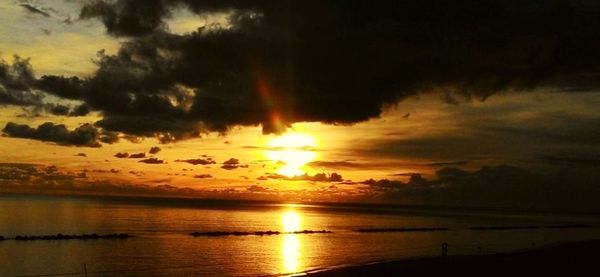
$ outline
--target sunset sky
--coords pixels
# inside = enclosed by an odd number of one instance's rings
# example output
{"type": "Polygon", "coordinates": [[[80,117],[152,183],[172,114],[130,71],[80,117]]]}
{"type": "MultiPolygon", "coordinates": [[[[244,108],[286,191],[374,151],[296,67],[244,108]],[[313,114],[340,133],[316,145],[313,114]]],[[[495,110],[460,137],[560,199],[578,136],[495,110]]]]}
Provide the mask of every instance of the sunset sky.
{"type": "Polygon", "coordinates": [[[456,1],[413,1],[363,6],[352,1],[141,1],[9,0],[0,2],[0,163],[0,192],[146,195],[299,201],[344,201],[432,205],[452,205],[583,210],[600,207],[596,200],[600,195],[600,50],[600,5],[592,1],[528,1],[528,5],[517,5],[518,1],[493,1],[475,6],[456,1]]]}

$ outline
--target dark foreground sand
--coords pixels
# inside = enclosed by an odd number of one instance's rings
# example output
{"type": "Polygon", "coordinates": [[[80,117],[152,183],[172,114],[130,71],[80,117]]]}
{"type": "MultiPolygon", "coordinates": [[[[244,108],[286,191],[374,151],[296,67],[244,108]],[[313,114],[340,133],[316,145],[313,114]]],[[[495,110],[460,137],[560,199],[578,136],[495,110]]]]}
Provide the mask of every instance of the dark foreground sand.
{"type": "Polygon", "coordinates": [[[319,272],[308,273],[308,276],[434,276],[444,277],[449,276],[548,276],[600,276],[600,240],[564,243],[559,245],[548,246],[525,252],[501,254],[436,257],[388,262],[359,266],[355,266],[319,272]]]}

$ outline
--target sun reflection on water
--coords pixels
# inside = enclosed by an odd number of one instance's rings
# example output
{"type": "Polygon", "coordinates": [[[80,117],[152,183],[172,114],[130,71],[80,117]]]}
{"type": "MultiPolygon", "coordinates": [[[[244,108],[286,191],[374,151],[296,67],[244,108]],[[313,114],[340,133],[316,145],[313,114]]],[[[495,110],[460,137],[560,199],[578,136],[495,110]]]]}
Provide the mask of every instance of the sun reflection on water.
{"type": "Polygon", "coordinates": [[[284,213],[283,214],[281,218],[282,228],[284,232],[291,232],[298,231],[300,230],[301,220],[300,216],[297,212],[293,211],[288,211],[284,213]]]}
{"type": "MultiPolygon", "coordinates": [[[[302,252],[301,251],[301,242],[299,236],[295,234],[283,234],[281,242],[281,253],[283,270],[288,273],[296,272],[300,271],[301,267],[300,261],[302,252]]],[[[300,214],[292,210],[282,213],[281,220],[282,228],[284,232],[290,232],[299,231],[301,227],[301,218],[300,214]]]]}

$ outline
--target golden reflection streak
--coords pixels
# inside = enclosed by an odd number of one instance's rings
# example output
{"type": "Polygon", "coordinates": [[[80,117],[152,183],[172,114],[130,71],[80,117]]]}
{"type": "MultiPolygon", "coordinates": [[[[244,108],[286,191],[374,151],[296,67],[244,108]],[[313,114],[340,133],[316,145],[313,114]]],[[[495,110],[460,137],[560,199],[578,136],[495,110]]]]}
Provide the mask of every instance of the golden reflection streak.
{"type": "MultiPolygon", "coordinates": [[[[301,242],[299,237],[295,234],[285,234],[282,236],[281,247],[281,253],[283,264],[283,270],[288,273],[298,272],[301,267],[300,265],[301,251],[301,242]]],[[[290,232],[299,231],[301,227],[301,217],[296,211],[290,210],[282,213],[281,220],[282,228],[284,232],[290,232]]]]}
{"type": "Polygon", "coordinates": [[[298,272],[300,267],[301,248],[301,244],[298,235],[292,234],[285,234],[282,238],[282,248],[283,268],[286,270],[284,271],[289,273],[293,272],[298,272]]]}

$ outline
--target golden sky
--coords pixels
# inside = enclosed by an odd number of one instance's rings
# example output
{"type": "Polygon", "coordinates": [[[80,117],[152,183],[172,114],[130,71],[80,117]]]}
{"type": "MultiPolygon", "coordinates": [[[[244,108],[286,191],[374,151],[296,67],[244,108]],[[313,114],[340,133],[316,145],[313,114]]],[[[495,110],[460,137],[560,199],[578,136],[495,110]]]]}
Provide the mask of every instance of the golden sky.
{"type": "MultiPolygon", "coordinates": [[[[389,97],[377,93],[380,80],[370,91],[341,93],[334,98],[328,96],[328,89],[362,87],[361,81],[349,71],[344,85],[335,86],[339,79],[334,67],[313,68],[310,72],[330,77],[331,86],[318,79],[305,79],[307,93],[316,88],[326,88],[310,98],[303,99],[302,85],[290,88],[287,77],[295,84],[306,77],[302,60],[283,68],[298,66],[288,75],[270,69],[279,67],[279,61],[247,56],[251,76],[255,76],[257,94],[228,94],[225,90],[211,95],[211,89],[221,89],[230,77],[245,74],[236,67],[223,75],[214,72],[228,66],[227,57],[221,63],[218,52],[201,60],[214,59],[211,64],[204,64],[172,85],[132,88],[151,91],[146,94],[125,90],[111,94],[111,88],[121,89],[126,83],[111,86],[111,76],[140,79],[136,83],[151,82],[141,77],[147,70],[159,68],[147,62],[142,45],[159,43],[154,60],[159,65],[187,57],[192,61],[198,51],[217,51],[203,43],[197,52],[186,52],[193,39],[212,37],[221,44],[219,35],[247,28],[243,20],[268,19],[268,12],[260,13],[260,7],[243,14],[228,9],[200,11],[192,4],[172,7],[151,36],[134,34],[133,29],[111,27],[99,14],[84,15],[81,1],[51,1],[2,1],[0,7],[0,55],[6,68],[18,63],[13,54],[26,59],[37,80],[45,75],[80,78],[83,83],[107,85],[106,89],[87,96],[66,96],[63,92],[32,84],[30,89],[11,88],[8,78],[0,91],[8,96],[34,92],[43,96],[38,102],[19,103],[7,101],[0,103],[0,126],[6,127],[0,141],[1,178],[9,191],[19,191],[18,182],[32,184],[24,190],[86,192],[77,186],[110,184],[116,186],[104,191],[96,187],[89,193],[138,193],[129,187],[119,192],[119,186],[141,186],[150,191],[157,186],[173,186],[177,195],[187,195],[179,188],[191,188],[190,196],[262,198],[313,200],[365,199],[388,192],[391,186],[406,187],[421,184],[433,187],[443,184],[439,171],[445,168],[456,168],[479,177],[485,168],[505,164],[535,172],[547,173],[574,164],[584,171],[594,167],[594,151],[598,151],[598,126],[600,98],[592,87],[574,91],[551,83],[567,79],[555,80],[524,89],[519,77],[491,93],[479,91],[486,83],[468,87],[472,80],[424,82],[419,89],[389,97]],[[94,145],[9,131],[9,124],[27,125],[34,129],[47,122],[65,125],[69,132],[90,123],[99,136],[92,138],[94,145]],[[133,106],[130,110],[119,110],[123,101],[137,101],[148,95],[160,95],[171,102],[176,119],[133,106]],[[83,103],[91,105],[91,112],[80,117],[52,111],[59,104],[71,109],[83,103]],[[233,111],[216,110],[213,106],[196,107],[198,99],[217,102],[228,97],[225,107],[233,111]],[[64,181],[75,187],[52,188],[48,180],[64,181]],[[363,104],[373,106],[355,118],[349,115],[363,104]],[[157,120],[154,128],[138,130],[135,122],[145,126],[148,119],[157,120]],[[322,110],[314,110],[309,101],[331,103],[322,110]],[[119,140],[108,144],[99,138],[109,133],[119,140]],[[144,154],[144,158],[116,157],[117,153],[144,154]],[[133,118],[125,127],[106,122],[133,118]],[[157,139],[165,134],[174,134],[174,139],[166,142],[157,139]],[[180,123],[186,131],[180,134],[170,129],[180,123]],[[216,79],[204,84],[202,75],[216,79]],[[151,147],[159,147],[160,151],[150,153],[151,147]],[[268,112],[262,120],[263,106],[268,112]],[[172,127],[159,128],[162,123],[172,127]]],[[[391,42],[381,42],[381,49],[397,46],[391,42]]],[[[263,53],[249,42],[250,53],[263,53]]],[[[22,81],[13,67],[14,80],[22,81]]],[[[363,70],[373,65],[365,63],[363,70]]]]}

